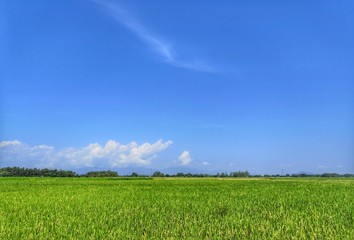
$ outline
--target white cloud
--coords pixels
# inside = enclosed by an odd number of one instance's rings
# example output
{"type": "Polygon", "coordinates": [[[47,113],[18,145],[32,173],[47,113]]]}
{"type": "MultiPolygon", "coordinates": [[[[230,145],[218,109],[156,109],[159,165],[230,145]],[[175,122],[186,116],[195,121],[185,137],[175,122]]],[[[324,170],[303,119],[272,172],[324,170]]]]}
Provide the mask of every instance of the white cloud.
{"type": "Polygon", "coordinates": [[[188,151],[184,151],[179,157],[178,159],[179,159],[181,165],[187,165],[191,163],[193,159],[192,158],[189,152],[188,151]]]}
{"type": "Polygon", "coordinates": [[[50,146],[43,145],[31,146],[25,144],[17,140],[13,141],[4,141],[0,142],[0,166],[24,166],[45,167],[52,167],[54,162],[54,148],[50,146]]]}
{"type": "Polygon", "coordinates": [[[10,146],[14,146],[22,144],[21,143],[21,142],[17,140],[13,140],[15,141],[4,141],[0,142],[0,147],[10,146]]]}
{"type": "Polygon", "coordinates": [[[173,66],[183,68],[190,69],[195,71],[208,72],[215,72],[215,70],[207,64],[202,61],[198,60],[191,61],[189,60],[183,60],[177,59],[176,55],[172,48],[170,44],[163,40],[159,37],[147,30],[147,28],[136,19],[130,12],[125,10],[118,4],[107,1],[103,1],[91,0],[100,5],[118,22],[123,25],[132,32],[140,39],[150,48],[165,62],[173,66]]]}
{"type": "Polygon", "coordinates": [[[203,165],[209,165],[211,163],[207,162],[203,161],[205,162],[202,162],[203,165]]]}
{"type": "Polygon", "coordinates": [[[12,166],[35,167],[53,167],[57,168],[80,167],[121,167],[134,165],[137,166],[149,165],[154,158],[156,158],[158,153],[163,151],[169,147],[173,142],[171,141],[164,141],[160,139],[154,143],[144,143],[140,145],[135,142],[130,143],[125,145],[113,140],[110,140],[103,146],[98,143],[93,143],[81,148],[66,148],[57,152],[53,147],[44,145],[30,146],[20,142],[21,141],[4,141],[0,142],[0,166],[12,166]]]}

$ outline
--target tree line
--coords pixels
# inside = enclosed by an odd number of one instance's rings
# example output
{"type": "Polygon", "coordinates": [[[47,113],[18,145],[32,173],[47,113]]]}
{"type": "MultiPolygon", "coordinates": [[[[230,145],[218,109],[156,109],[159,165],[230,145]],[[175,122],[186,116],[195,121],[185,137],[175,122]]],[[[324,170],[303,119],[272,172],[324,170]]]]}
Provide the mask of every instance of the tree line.
{"type": "MultiPolygon", "coordinates": [[[[78,174],[73,171],[53,169],[43,168],[45,169],[31,168],[9,167],[0,168],[0,177],[121,177],[117,172],[109,170],[105,171],[90,171],[84,174],[78,174]]],[[[223,178],[237,178],[260,177],[272,178],[277,177],[342,177],[354,177],[354,174],[322,173],[324,174],[310,174],[300,173],[302,174],[270,175],[267,174],[263,175],[252,175],[247,171],[237,171],[228,173],[226,172],[222,172],[215,174],[210,174],[200,173],[196,174],[190,173],[184,173],[180,172],[176,174],[166,174],[160,171],[155,171],[152,175],[152,177],[183,177],[187,178],[191,177],[196,178],[210,177],[223,178]]],[[[148,175],[140,175],[134,172],[129,175],[123,175],[123,177],[151,177],[148,175]]]]}
{"type": "Polygon", "coordinates": [[[248,171],[242,171],[234,172],[226,173],[228,172],[223,172],[215,174],[208,174],[198,173],[200,174],[184,173],[180,172],[176,174],[165,174],[159,171],[155,171],[152,175],[154,177],[242,177],[242,178],[251,176],[248,171]]]}
{"type": "Polygon", "coordinates": [[[45,169],[31,168],[10,167],[6,167],[4,168],[0,168],[0,177],[74,177],[78,176],[77,173],[76,173],[72,171],[62,170],[43,168],[45,169]]]}

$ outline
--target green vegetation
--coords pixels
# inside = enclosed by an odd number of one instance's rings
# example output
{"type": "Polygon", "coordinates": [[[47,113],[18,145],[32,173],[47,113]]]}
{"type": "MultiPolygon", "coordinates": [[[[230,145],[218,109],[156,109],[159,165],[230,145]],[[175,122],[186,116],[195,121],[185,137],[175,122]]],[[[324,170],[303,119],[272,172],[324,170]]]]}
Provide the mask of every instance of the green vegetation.
{"type": "Polygon", "coordinates": [[[260,179],[250,178],[237,180],[228,178],[211,179],[159,178],[152,180],[136,180],[124,181],[119,178],[0,178],[0,239],[354,239],[354,180],[340,178],[302,178],[260,179]]]}
{"type": "MultiPolygon", "coordinates": [[[[46,168],[42,169],[34,168],[6,167],[4,168],[0,168],[0,177],[119,177],[118,173],[114,171],[109,170],[105,171],[90,171],[84,174],[80,175],[72,171],[52,169],[48,169],[46,168]]],[[[308,174],[304,173],[296,174],[288,175],[290,174],[282,175],[277,174],[275,175],[250,175],[248,171],[244,171],[232,172],[229,173],[225,172],[214,174],[197,173],[197,174],[188,173],[184,173],[180,172],[176,174],[165,174],[159,171],[155,171],[152,175],[152,177],[175,177],[182,178],[180,177],[193,178],[212,178],[210,177],[219,178],[238,178],[257,177],[255,178],[264,177],[268,178],[291,177],[302,177],[300,178],[309,177],[321,177],[330,178],[328,177],[337,178],[341,177],[346,178],[354,178],[354,174],[322,173],[324,174],[308,174]]],[[[125,175],[125,177],[150,177],[145,175],[140,175],[136,172],[132,172],[131,175],[125,175]]]]}
{"type": "Polygon", "coordinates": [[[4,168],[0,168],[0,177],[23,176],[21,177],[74,177],[78,175],[75,172],[71,171],[63,170],[51,169],[43,168],[45,169],[31,168],[10,167],[6,167],[4,168]]]}
{"type": "Polygon", "coordinates": [[[118,173],[117,172],[108,170],[109,171],[92,171],[88,172],[82,176],[86,177],[118,177],[118,173]]]}

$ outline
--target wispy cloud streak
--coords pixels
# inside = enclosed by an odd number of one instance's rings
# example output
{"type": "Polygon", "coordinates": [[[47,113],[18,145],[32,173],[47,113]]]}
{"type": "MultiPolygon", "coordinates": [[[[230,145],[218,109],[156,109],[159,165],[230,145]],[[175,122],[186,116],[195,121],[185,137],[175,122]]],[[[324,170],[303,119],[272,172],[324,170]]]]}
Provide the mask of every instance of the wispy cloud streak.
{"type": "Polygon", "coordinates": [[[207,64],[202,61],[198,60],[191,61],[181,60],[177,58],[170,44],[163,40],[159,37],[147,30],[147,28],[136,19],[130,12],[126,10],[116,3],[113,3],[108,1],[104,1],[92,0],[96,3],[103,7],[103,9],[107,12],[118,22],[124,26],[132,32],[148,46],[160,57],[162,61],[171,65],[171,66],[183,68],[192,70],[196,71],[207,72],[215,72],[215,70],[207,64]]]}

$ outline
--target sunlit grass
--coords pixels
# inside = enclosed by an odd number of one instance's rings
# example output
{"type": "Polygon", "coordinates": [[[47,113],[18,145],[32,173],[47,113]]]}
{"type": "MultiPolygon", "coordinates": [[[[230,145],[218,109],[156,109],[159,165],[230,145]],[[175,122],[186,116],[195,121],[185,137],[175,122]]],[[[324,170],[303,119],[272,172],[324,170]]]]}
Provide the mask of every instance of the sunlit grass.
{"type": "Polygon", "coordinates": [[[349,239],[354,239],[354,180],[326,179],[264,179],[239,181],[224,179],[178,179],[132,180],[71,178],[66,179],[44,178],[0,178],[0,239],[149,239],[349,239]]]}

